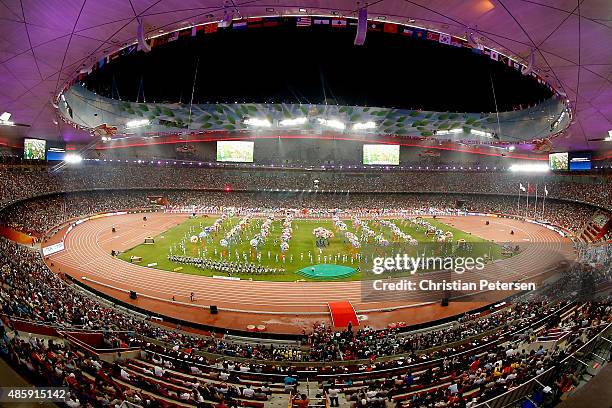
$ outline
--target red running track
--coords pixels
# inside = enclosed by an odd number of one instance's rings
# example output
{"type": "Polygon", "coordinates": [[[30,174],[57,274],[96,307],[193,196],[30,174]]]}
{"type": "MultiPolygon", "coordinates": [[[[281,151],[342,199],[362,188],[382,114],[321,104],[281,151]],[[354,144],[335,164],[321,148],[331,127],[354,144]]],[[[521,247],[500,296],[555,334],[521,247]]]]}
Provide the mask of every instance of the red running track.
{"type": "MultiPolygon", "coordinates": [[[[110,255],[111,250],[125,250],[143,242],[145,237],[154,236],[185,220],[187,215],[153,213],[147,215],[147,223],[143,222],[141,213],[93,219],[76,226],[66,237],[65,250],[50,257],[47,261],[53,270],[67,274],[93,288],[125,301],[129,290],[135,290],[140,296],[138,306],[159,312],[165,308],[172,315],[190,320],[194,307],[202,311],[212,304],[228,312],[268,315],[286,315],[307,317],[328,318],[328,302],[350,301],[359,315],[376,311],[400,309],[432,301],[431,293],[421,291],[388,293],[382,301],[370,301],[362,299],[362,283],[357,281],[345,282],[298,282],[234,281],[160,270],[125,262],[110,255]],[[192,291],[197,299],[191,303],[189,299],[192,291]],[[116,227],[117,233],[111,233],[111,227],[116,227]],[[176,302],[170,301],[174,295],[176,302]]],[[[521,253],[509,259],[488,264],[483,271],[460,277],[466,282],[484,279],[508,282],[518,280],[538,281],[537,277],[557,267],[559,263],[574,257],[569,240],[546,228],[519,220],[470,216],[466,217],[438,217],[441,221],[484,238],[501,242],[513,241],[522,246],[521,253]],[[490,225],[485,227],[485,220],[490,220],[490,225]],[[509,230],[514,230],[512,237],[509,230]]],[[[480,301],[494,302],[507,296],[508,292],[489,292],[480,301]]],[[[436,281],[448,278],[448,274],[432,273],[427,276],[436,281]]]]}

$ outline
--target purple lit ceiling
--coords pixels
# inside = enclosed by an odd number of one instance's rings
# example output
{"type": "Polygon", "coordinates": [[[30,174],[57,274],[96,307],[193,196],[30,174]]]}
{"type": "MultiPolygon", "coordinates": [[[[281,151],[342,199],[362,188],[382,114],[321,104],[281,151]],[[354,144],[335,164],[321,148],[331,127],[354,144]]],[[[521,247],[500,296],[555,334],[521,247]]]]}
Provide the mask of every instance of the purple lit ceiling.
{"type": "MultiPolygon", "coordinates": [[[[49,140],[88,141],[91,137],[59,121],[52,103],[53,96],[82,69],[89,67],[100,58],[135,40],[138,18],[144,19],[147,35],[201,23],[220,20],[227,6],[241,17],[278,14],[355,16],[360,3],[352,0],[314,1],[257,0],[233,1],[174,0],[1,0],[0,6],[0,111],[10,111],[14,122],[31,125],[8,132],[0,128],[0,135],[44,138],[49,140]]],[[[455,0],[421,0],[417,1],[383,0],[368,6],[369,17],[421,26],[460,36],[470,29],[484,45],[526,62],[531,49],[535,49],[537,70],[554,86],[566,93],[577,113],[574,122],[562,137],[555,139],[555,149],[610,149],[610,142],[588,140],[605,138],[612,124],[612,1],[606,0],[455,0]]]]}

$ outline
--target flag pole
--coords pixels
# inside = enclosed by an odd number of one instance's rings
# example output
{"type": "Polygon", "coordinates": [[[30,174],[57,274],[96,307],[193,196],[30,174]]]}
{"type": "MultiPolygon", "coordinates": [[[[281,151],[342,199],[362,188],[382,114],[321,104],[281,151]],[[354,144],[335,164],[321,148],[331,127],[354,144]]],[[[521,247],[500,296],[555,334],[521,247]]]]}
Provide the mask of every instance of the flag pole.
{"type": "Polygon", "coordinates": [[[545,193],[542,206],[542,220],[545,220],[545,204],[546,198],[548,194],[547,186],[545,184],[544,189],[545,193]]]}
{"type": "Polygon", "coordinates": [[[517,205],[517,215],[520,216],[520,204],[521,190],[520,186],[522,186],[519,184],[518,196],[517,205]]]}
{"type": "Polygon", "coordinates": [[[529,197],[530,183],[527,184],[526,199],[526,217],[530,216],[529,215],[528,213],[529,211],[529,197]]]}
{"type": "Polygon", "coordinates": [[[537,210],[538,192],[538,184],[536,183],[535,195],[534,212],[534,217],[537,221],[537,210]]]}

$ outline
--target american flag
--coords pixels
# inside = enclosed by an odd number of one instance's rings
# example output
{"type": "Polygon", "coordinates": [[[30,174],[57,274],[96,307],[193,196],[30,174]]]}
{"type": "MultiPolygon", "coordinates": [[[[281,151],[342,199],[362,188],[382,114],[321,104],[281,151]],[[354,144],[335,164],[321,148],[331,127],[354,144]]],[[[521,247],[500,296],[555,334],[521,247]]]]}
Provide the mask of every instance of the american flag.
{"type": "Polygon", "coordinates": [[[301,27],[305,27],[310,26],[312,25],[312,21],[311,17],[298,17],[296,20],[296,26],[301,27]]]}

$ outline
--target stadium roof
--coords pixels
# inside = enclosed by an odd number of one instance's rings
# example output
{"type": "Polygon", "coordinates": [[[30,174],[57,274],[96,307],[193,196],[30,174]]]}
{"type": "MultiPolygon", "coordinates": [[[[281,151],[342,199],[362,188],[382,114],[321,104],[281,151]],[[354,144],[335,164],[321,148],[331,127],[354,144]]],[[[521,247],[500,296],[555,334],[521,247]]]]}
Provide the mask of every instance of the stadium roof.
{"type": "MultiPolygon", "coordinates": [[[[44,138],[49,140],[76,139],[86,140],[90,137],[57,119],[57,112],[52,103],[54,97],[83,69],[90,66],[100,58],[134,41],[139,18],[144,19],[147,36],[202,23],[221,20],[227,11],[238,17],[269,15],[332,15],[355,17],[359,2],[337,0],[326,2],[313,1],[275,2],[253,1],[159,0],[87,0],[17,1],[0,1],[0,110],[12,113],[11,121],[29,126],[1,127],[0,134],[44,138]]],[[[533,48],[536,69],[550,84],[564,93],[576,111],[575,121],[562,137],[555,139],[555,148],[602,150],[608,148],[604,139],[612,128],[612,12],[612,3],[608,1],[520,0],[496,0],[452,1],[442,0],[400,1],[384,0],[368,5],[369,18],[405,23],[464,37],[467,30],[473,32],[480,43],[526,63],[533,48]]]]}

